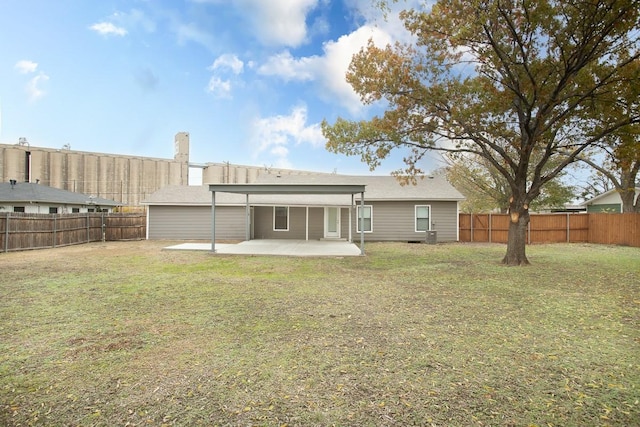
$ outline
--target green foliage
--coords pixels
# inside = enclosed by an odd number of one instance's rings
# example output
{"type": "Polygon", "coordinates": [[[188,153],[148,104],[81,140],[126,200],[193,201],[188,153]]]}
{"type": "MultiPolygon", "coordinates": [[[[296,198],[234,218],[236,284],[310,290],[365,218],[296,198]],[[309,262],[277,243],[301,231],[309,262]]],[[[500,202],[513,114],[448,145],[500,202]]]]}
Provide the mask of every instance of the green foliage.
{"type": "MultiPolygon", "coordinates": [[[[504,213],[508,210],[511,193],[507,182],[501,174],[484,159],[474,155],[451,154],[446,157],[448,165],[444,171],[448,179],[466,198],[460,205],[460,211],[468,213],[476,213],[498,211],[504,213]]],[[[555,208],[562,208],[574,198],[574,188],[563,183],[559,177],[546,183],[543,187],[539,196],[530,204],[530,209],[535,212],[555,208]]]]}
{"type": "MultiPolygon", "coordinates": [[[[640,122],[618,127],[619,128],[607,135],[579,159],[592,168],[595,180],[600,176],[604,176],[621,195],[624,212],[640,212],[640,202],[634,197],[640,171],[640,122]]],[[[640,60],[636,59],[630,62],[613,88],[604,97],[606,101],[595,104],[593,109],[589,113],[589,118],[596,123],[596,130],[611,122],[616,123],[624,122],[640,110],[640,85],[638,81],[640,74],[640,60]]]]}

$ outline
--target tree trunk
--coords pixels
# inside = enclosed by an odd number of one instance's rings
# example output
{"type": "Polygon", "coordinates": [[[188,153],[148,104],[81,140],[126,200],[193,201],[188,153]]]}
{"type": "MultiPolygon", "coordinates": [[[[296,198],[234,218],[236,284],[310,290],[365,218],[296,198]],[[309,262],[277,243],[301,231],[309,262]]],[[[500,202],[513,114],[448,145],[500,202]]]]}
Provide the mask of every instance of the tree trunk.
{"type": "Polygon", "coordinates": [[[622,204],[622,213],[630,213],[637,212],[636,208],[638,207],[636,204],[635,187],[631,187],[623,190],[620,193],[622,204]]]}
{"type": "Polygon", "coordinates": [[[522,207],[519,209],[510,209],[510,215],[511,219],[508,232],[507,252],[502,261],[503,264],[510,266],[515,266],[530,265],[526,255],[527,231],[530,218],[527,207],[522,207]]]}

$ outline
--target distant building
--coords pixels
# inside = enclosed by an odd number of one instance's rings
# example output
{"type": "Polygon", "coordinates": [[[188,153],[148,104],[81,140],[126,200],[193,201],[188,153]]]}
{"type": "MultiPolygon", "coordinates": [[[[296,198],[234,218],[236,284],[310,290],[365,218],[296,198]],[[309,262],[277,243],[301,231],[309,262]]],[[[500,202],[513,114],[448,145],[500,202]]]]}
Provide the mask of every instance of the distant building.
{"type": "Polygon", "coordinates": [[[237,165],[226,162],[193,163],[189,161],[190,140],[188,132],[180,132],[175,135],[174,142],[175,153],[173,159],[168,159],[77,151],[71,150],[68,144],[60,149],[43,148],[31,146],[25,138],[20,138],[16,145],[0,144],[0,182],[8,182],[12,180],[29,183],[37,182],[58,189],[87,194],[114,200],[124,206],[139,206],[141,201],[162,188],[169,186],[186,186],[192,184],[235,183],[253,183],[262,175],[268,174],[289,175],[331,175],[323,173],[258,166],[237,165]],[[202,169],[202,182],[191,183],[189,179],[189,168],[202,169]]]}
{"type": "Polygon", "coordinates": [[[60,149],[33,147],[22,137],[16,145],[0,144],[0,182],[8,182],[12,180],[22,183],[36,183],[71,192],[83,193],[117,201],[121,205],[138,206],[140,201],[164,186],[171,185],[188,185],[189,136],[188,132],[179,132],[175,137],[175,155],[174,160],[88,152],[70,150],[68,146],[60,149]]]}
{"type": "Polygon", "coordinates": [[[6,212],[48,214],[82,213],[91,212],[111,212],[119,203],[111,200],[53,188],[42,184],[19,182],[12,180],[10,182],[0,183],[0,214],[6,212]]]}

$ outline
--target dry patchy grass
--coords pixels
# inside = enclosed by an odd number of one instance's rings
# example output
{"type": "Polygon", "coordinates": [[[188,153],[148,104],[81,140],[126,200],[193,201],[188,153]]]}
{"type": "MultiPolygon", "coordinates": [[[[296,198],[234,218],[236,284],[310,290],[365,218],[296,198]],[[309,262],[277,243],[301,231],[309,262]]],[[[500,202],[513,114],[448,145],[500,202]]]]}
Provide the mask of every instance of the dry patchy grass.
{"type": "Polygon", "coordinates": [[[222,256],[201,252],[162,251],[167,242],[97,243],[35,252],[0,254],[0,424],[11,426],[42,425],[245,425],[428,425],[527,426],[638,425],[640,414],[640,250],[632,248],[585,245],[541,245],[528,248],[533,267],[507,268],[498,264],[505,248],[500,245],[452,245],[369,244],[367,257],[344,259],[222,256]]]}

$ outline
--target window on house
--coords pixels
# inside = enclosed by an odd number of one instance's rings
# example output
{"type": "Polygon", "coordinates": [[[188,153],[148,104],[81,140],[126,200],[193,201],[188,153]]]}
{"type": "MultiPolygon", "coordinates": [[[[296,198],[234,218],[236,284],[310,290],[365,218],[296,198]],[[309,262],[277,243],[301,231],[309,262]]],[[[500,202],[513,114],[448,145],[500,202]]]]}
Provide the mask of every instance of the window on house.
{"type": "Polygon", "coordinates": [[[13,212],[20,213],[24,213],[25,211],[25,207],[23,206],[14,206],[13,211],[13,212]]]}
{"type": "Polygon", "coordinates": [[[287,231],[289,227],[288,216],[289,218],[289,208],[281,206],[274,206],[274,231],[287,231]]]}
{"type": "Polygon", "coordinates": [[[72,208],[72,213],[79,213],[80,211],[80,209],[78,208],[72,208]]]}
{"type": "Polygon", "coordinates": [[[424,231],[430,231],[430,205],[415,205],[415,232],[424,231]]]}
{"type": "Polygon", "coordinates": [[[49,207],[49,214],[57,214],[58,212],[58,208],[56,207],[49,207]]]}
{"type": "Polygon", "coordinates": [[[362,206],[358,205],[356,214],[357,216],[357,232],[361,232],[362,229],[365,232],[372,232],[372,206],[368,205],[362,206]],[[363,215],[361,217],[361,209],[363,209],[362,212],[363,215]]]}

